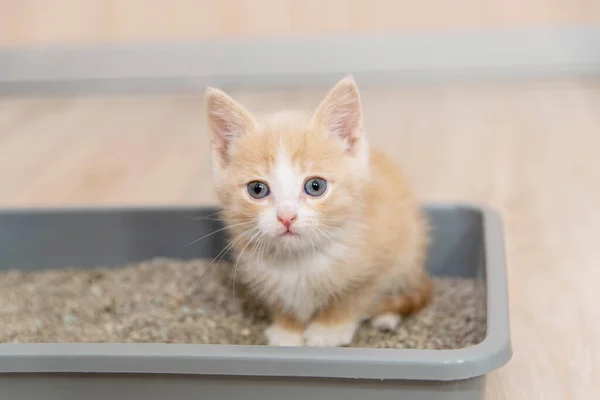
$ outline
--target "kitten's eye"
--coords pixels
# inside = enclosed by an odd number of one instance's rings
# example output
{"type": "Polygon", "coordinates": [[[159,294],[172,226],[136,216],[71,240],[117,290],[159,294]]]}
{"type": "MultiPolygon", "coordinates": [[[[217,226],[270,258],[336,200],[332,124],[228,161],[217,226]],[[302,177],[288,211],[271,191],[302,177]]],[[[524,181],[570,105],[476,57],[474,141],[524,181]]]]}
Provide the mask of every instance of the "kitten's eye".
{"type": "Polygon", "coordinates": [[[306,181],[304,188],[305,192],[309,195],[314,197],[318,197],[324,194],[327,188],[327,183],[324,179],[318,178],[311,178],[306,181]]]}
{"type": "Polygon", "coordinates": [[[255,199],[260,199],[264,198],[270,193],[269,188],[265,183],[257,181],[252,181],[254,182],[250,182],[247,186],[247,189],[250,196],[255,199]]]}

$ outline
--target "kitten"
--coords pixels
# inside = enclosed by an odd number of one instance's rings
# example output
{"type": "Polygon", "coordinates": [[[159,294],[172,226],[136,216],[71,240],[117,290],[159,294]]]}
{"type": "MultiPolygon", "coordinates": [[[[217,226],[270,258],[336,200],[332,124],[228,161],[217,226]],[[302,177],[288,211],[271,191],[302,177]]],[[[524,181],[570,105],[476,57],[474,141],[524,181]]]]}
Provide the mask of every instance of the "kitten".
{"type": "Polygon", "coordinates": [[[207,114],[212,143],[215,188],[223,207],[222,215],[232,239],[231,246],[238,262],[233,273],[251,288],[272,314],[273,323],[265,332],[269,345],[292,346],[341,346],[350,344],[359,324],[366,319],[378,330],[395,330],[402,317],[426,306],[432,294],[432,283],[424,268],[426,248],[429,242],[427,224],[400,170],[385,156],[369,149],[363,126],[359,91],[352,77],[346,77],[331,90],[312,116],[298,113],[277,113],[259,122],[226,94],[214,88],[207,89],[207,114]]]}

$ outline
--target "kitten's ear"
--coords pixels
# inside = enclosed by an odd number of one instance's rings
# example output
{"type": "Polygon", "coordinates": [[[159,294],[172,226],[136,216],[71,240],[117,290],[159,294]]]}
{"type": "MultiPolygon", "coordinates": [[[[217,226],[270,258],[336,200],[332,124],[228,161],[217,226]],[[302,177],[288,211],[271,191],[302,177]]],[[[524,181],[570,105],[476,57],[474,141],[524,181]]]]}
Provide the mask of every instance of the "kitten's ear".
{"type": "Polygon", "coordinates": [[[206,106],[208,123],[213,147],[214,161],[217,167],[223,168],[230,160],[230,149],[235,140],[250,131],[254,129],[254,123],[248,112],[225,93],[215,88],[208,88],[206,91],[206,106]]]}
{"type": "Polygon", "coordinates": [[[362,112],[360,98],[358,88],[354,80],[351,76],[347,76],[336,84],[319,106],[313,118],[313,122],[326,129],[330,133],[344,142],[349,152],[355,153],[363,135],[362,128],[362,112]]]}

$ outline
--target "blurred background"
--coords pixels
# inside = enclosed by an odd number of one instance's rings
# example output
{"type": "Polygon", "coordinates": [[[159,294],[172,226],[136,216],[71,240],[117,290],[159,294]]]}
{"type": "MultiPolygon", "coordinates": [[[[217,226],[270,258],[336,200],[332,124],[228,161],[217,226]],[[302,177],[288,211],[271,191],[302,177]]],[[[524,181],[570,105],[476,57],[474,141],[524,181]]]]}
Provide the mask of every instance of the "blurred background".
{"type": "Polygon", "coordinates": [[[406,32],[422,30],[524,27],[551,27],[597,23],[600,18],[600,2],[593,0],[532,0],[524,2],[516,0],[497,1],[489,0],[458,0],[454,1],[428,0],[417,2],[405,0],[333,0],[329,1],[305,0],[224,0],[220,1],[198,0],[180,0],[169,2],[154,0],[27,0],[18,1],[2,0],[0,4],[0,44],[6,46],[27,46],[45,44],[73,44],[181,41],[235,37],[287,36],[381,32],[406,32]]]}
{"type": "Polygon", "coordinates": [[[313,107],[346,72],[355,74],[364,99],[365,125],[373,146],[391,155],[406,171],[422,201],[477,201],[499,210],[505,221],[515,357],[509,365],[491,376],[488,387],[489,399],[596,399],[599,385],[590,378],[600,374],[600,318],[598,314],[600,207],[600,0],[427,0],[423,1],[361,0],[224,0],[220,1],[98,0],[0,0],[0,207],[65,207],[69,206],[214,204],[203,96],[206,84],[222,87],[251,110],[261,112],[283,107],[313,107]]]}

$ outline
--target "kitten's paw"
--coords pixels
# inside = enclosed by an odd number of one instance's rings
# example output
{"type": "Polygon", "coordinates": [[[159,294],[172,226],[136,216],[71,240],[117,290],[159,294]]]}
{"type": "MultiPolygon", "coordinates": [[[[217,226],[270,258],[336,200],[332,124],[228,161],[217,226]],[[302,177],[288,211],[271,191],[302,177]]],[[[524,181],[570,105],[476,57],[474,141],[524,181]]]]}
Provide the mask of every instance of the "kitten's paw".
{"type": "Polygon", "coordinates": [[[277,325],[272,325],[264,331],[267,338],[268,345],[273,346],[282,346],[295,347],[303,345],[303,338],[301,333],[288,330],[284,329],[277,325]]]}
{"type": "Polygon", "coordinates": [[[311,324],[304,333],[304,337],[308,346],[315,347],[332,347],[349,345],[352,340],[358,324],[354,323],[339,325],[325,325],[317,323],[311,324]]]}
{"type": "Polygon", "coordinates": [[[377,330],[386,332],[395,331],[402,319],[401,315],[392,313],[384,313],[386,314],[377,315],[371,319],[371,323],[372,327],[376,328],[377,330]]]}

